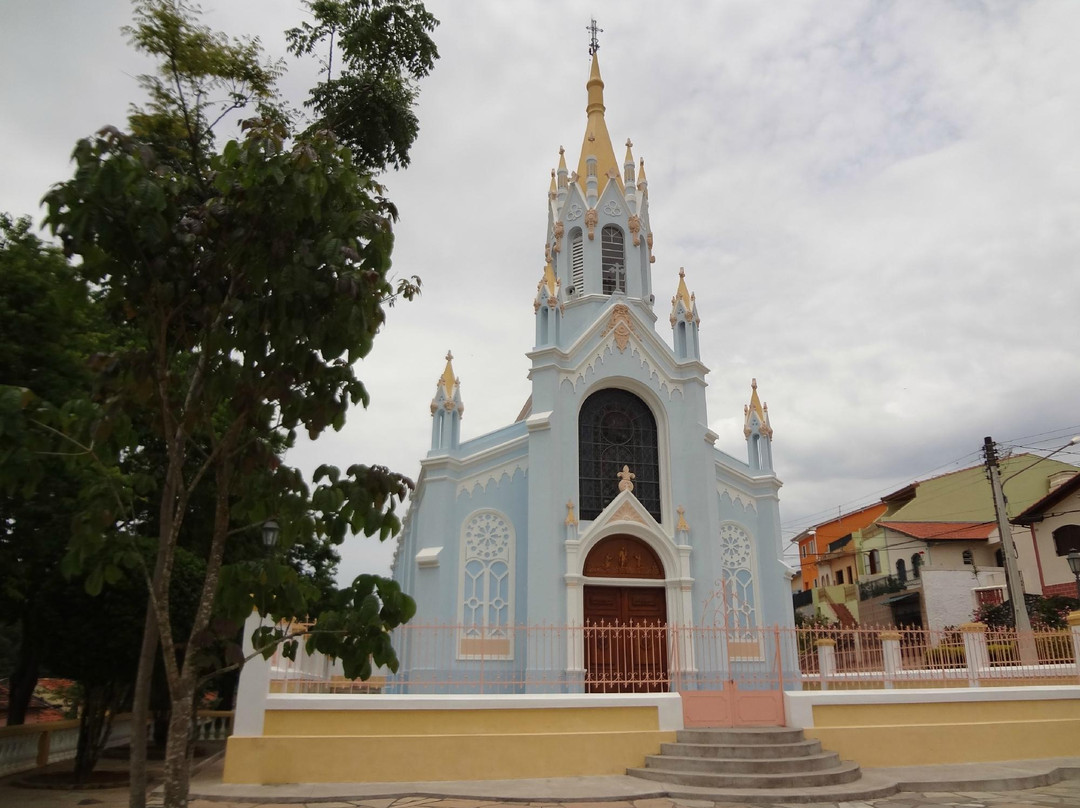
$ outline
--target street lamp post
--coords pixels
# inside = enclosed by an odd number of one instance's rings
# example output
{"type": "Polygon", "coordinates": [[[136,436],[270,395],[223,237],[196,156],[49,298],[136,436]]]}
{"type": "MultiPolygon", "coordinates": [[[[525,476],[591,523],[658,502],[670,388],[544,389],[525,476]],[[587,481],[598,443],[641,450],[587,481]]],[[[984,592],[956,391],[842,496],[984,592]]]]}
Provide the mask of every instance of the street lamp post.
{"type": "Polygon", "coordinates": [[[1080,552],[1076,551],[1072,551],[1066,556],[1070,569],[1074,575],[1076,581],[1077,595],[1077,599],[1080,600],[1080,552]]]}
{"type": "Polygon", "coordinates": [[[280,526],[275,520],[271,519],[263,523],[262,528],[262,538],[264,546],[268,552],[274,548],[277,542],[280,532],[280,526]]]}

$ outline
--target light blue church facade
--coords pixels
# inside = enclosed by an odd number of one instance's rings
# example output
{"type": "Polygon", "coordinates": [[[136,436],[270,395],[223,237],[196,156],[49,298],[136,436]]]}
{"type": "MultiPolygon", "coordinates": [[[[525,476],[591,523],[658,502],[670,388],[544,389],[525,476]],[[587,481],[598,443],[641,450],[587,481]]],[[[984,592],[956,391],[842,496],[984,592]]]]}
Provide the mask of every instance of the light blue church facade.
{"type": "MultiPolygon", "coordinates": [[[[747,456],[739,459],[714,448],[718,436],[709,428],[705,394],[707,369],[699,354],[697,306],[680,269],[670,308],[655,295],[648,187],[643,162],[635,164],[629,139],[623,161],[616,158],[604,116],[603,83],[595,54],[589,79],[586,131],[576,171],[568,168],[564,153],[552,177],[547,203],[546,265],[535,296],[535,344],[528,353],[532,395],[513,424],[473,439],[461,441],[462,391],[449,354],[431,403],[432,437],[399,542],[393,575],[418,602],[417,623],[451,625],[437,660],[406,639],[401,648],[400,682],[467,680],[481,658],[490,677],[501,668],[510,682],[545,682],[543,689],[581,690],[601,667],[610,672],[621,665],[579,631],[568,630],[539,654],[525,626],[646,625],[662,627],[659,673],[663,690],[674,675],[688,688],[707,663],[711,676],[737,678],[740,663],[767,664],[778,649],[764,640],[761,628],[793,622],[787,568],[782,560],[777,477],[773,469],[771,425],[754,383],[744,413],[747,456]],[[727,641],[707,660],[687,629],[714,628],[727,641]]],[[[638,675],[624,666],[611,677],[621,682],[638,675]]]]}

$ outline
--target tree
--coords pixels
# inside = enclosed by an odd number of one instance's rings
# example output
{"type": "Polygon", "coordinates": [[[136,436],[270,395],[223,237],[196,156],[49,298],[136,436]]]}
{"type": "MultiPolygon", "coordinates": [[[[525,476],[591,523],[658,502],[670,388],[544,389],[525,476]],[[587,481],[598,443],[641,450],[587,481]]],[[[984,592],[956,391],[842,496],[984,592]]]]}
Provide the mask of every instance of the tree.
{"type": "MultiPolygon", "coordinates": [[[[382,467],[320,468],[313,489],[279,459],[302,427],[313,438],[329,427],[341,428],[349,405],[369,400],[352,364],[370,351],[389,304],[418,293],[416,278],[392,283],[389,274],[395,210],[371,176],[381,147],[368,148],[360,166],[332,130],[349,125],[346,140],[362,147],[365,131],[352,120],[332,120],[295,134],[273,92],[279,66],[262,64],[256,43],[229,39],[198,24],[196,13],[179,0],[142,0],[128,32],[134,47],[160,59],[160,73],[141,79],[151,101],[131,113],[128,133],[111,126],[75,146],[75,175],[47,194],[47,221],[69,257],[79,256],[79,277],[96,288],[105,319],[126,329],[127,342],[100,365],[98,401],[77,448],[103,471],[101,484],[81,489],[80,529],[66,559],[70,570],[83,570],[91,591],[118,577],[126,565],[141,570],[149,590],[149,607],[135,700],[136,728],[145,725],[150,656],[158,638],[172,705],[166,753],[165,805],[186,805],[190,717],[203,669],[202,650],[214,610],[239,618],[254,608],[279,620],[306,613],[319,593],[284,564],[224,566],[227,545],[271,517],[281,517],[284,543],[312,534],[338,544],[351,532],[388,538],[401,526],[394,512],[412,483],[382,467]],[[170,588],[181,530],[198,491],[208,491],[214,508],[202,583],[190,632],[175,632],[170,588]],[[156,557],[152,568],[144,563],[133,531],[101,528],[131,522],[137,499],[151,491],[156,503],[156,557]],[[163,447],[164,463],[151,482],[113,462],[137,450],[142,433],[132,425],[146,414],[152,435],[163,447]],[[213,129],[227,111],[255,106],[239,137],[217,149],[213,129]]],[[[342,659],[347,676],[365,676],[373,663],[397,667],[387,632],[412,616],[416,605],[389,579],[360,575],[322,614],[309,646],[342,659]]],[[[395,72],[381,65],[352,89],[358,109],[372,99],[398,107],[396,121],[406,117],[413,95],[380,91],[380,80],[393,84],[395,72]]],[[[433,47],[416,56],[417,41],[396,40],[394,29],[364,32],[369,41],[387,40],[391,45],[353,59],[358,66],[375,57],[405,65],[434,59],[433,47]]],[[[354,3],[348,26],[382,25],[380,14],[398,3],[354,3]]],[[[254,638],[266,655],[283,639],[290,654],[297,641],[267,627],[254,638]]],[[[404,166],[413,131],[396,130],[391,160],[404,166]]],[[[133,771],[132,803],[142,804],[137,772],[133,771]]]]}
{"type": "Polygon", "coordinates": [[[419,130],[413,107],[418,93],[416,82],[430,73],[439,54],[430,34],[439,23],[418,0],[305,0],[313,22],[304,22],[286,33],[290,51],[300,57],[327,46],[326,79],[313,88],[306,105],[318,115],[312,129],[332,129],[340,141],[351,148],[356,166],[375,173],[389,165],[402,168],[409,164],[409,150],[419,130]],[[335,40],[345,68],[335,76],[333,69],[335,40]]]}
{"type": "Polygon", "coordinates": [[[8,674],[10,685],[8,725],[22,724],[35,685],[48,634],[41,623],[47,588],[59,574],[59,569],[71,531],[71,515],[77,508],[78,494],[86,477],[86,470],[71,467],[47,437],[27,428],[21,416],[28,403],[25,391],[32,390],[43,406],[56,409],[71,399],[88,396],[91,385],[90,357],[107,343],[87,286],[57,248],[47,246],[31,232],[29,219],[0,214],[0,384],[11,386],[0,397],[0,543],[0,615],[19,629],[13,667],[8,674]]]}

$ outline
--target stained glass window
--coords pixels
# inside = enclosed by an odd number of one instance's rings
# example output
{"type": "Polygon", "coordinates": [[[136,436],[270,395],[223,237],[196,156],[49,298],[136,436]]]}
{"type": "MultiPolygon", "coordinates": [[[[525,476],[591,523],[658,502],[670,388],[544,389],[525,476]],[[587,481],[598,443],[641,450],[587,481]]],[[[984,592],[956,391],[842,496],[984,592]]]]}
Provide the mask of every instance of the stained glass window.
{"type": "Polygon", "coordinates": [[[619,473],[625,464],[635,476],[633,493],[657,521],[661,521],[658,439],[656,421],[650,409],[640,398],[625,390],[610,388],[595,393],[585,400],[579,415],[579,467],[580,519],[595,519],[619,492],[619,473]]]}

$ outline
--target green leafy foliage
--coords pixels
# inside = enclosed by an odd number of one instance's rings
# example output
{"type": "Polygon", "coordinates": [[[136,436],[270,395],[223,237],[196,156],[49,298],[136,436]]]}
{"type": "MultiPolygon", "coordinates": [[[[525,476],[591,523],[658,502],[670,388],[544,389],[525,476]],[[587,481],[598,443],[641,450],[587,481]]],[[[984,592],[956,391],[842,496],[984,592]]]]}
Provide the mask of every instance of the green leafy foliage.
{"type": "Polygon", "coordinates": [[[439,53],[430,35],[439,22],[416,0],[309,0],[305,3],[313,20],[286,32],[290,50],[299,57],[327,46],[326,79],[313,88],[306,105],[317,114],[312,129],[329,129],[353,151],[357,166],[375,172],[389,165],[403,169],[409,162],[408,152],[418,133],[418,121],[413,109],[417,95],[416,82],[432,70],[439,53]],[[343,68],[336,77],[333,72],[334,47],[339,49],[343,68]]]}
{"type": "MultiPolygon", "coordinates": [[[[391,581],[363,575],[342,592],[327,591],[337,546],[352,532],[387,539],[401,527],[395,512],[413,483],[379,465],[320,470],[313,489],[281,460],[301,428],[312,438],[343,426],[349,406],[370,400],[354,364],[370,352],[389,305],[417,295],[420,281],[389,276],[396,211],[371,173],[404,164],[416,132],[415,81],[430,71],[437,53],[428,34],[437,23],[419,2],[313,2],[314,23],[290,41],[295,54],[308,53],[326,37],[338,36],[345,70],[312,92],[318,122],[299,133],[274,93],[280,64],[264,62],[257,41],[227,38],[200,24],[197,10],[180,0],[137,0],[129,40],[158,63],[158,72],[140,78],[149,99],[131,110],[127,132],[111,125],[75,145],[73,176],[48,191],[46,221],[64,249],[48,256],[71,277],[115,341],[90,355],[91,389],[65,403],[14,386],[0,391],[0,489],[18,488],[14,461],[37,463],[46,437],[67,447],[64,463],[82,474],[73,490],[64,572],[80,576],[87,594],[103,598],[135,568],[145,582],[171,702],[165,783],[166,805],[186,803],[185,753],[197,688],[212,666],[236,657],[220,641],[253,608],[276,619],[320,618],[308,642],[344,659],[348,675],[369,676],[373,663],[397,666],[388,632],[412,616],[416,604],[391,581]],[[174,590],[184,546],[197,552],[202,573],[187,589],[195,602],[190,622],[177,618],[185,608],[174,590]],[[264,557],[257,552],[259,527],[268,517],[282,524],[280,546],[264,557]],[[217,129],[240,108],[249,116],[220,148],[217,129]],[[142,555],[140,536],[154,536],[151,563],[142,555]]],[[[29,474],[21,493],[38,492],[44,474],[29,474]]],[[[274,635],[293,654],[296,636],[274,635]]]]}

